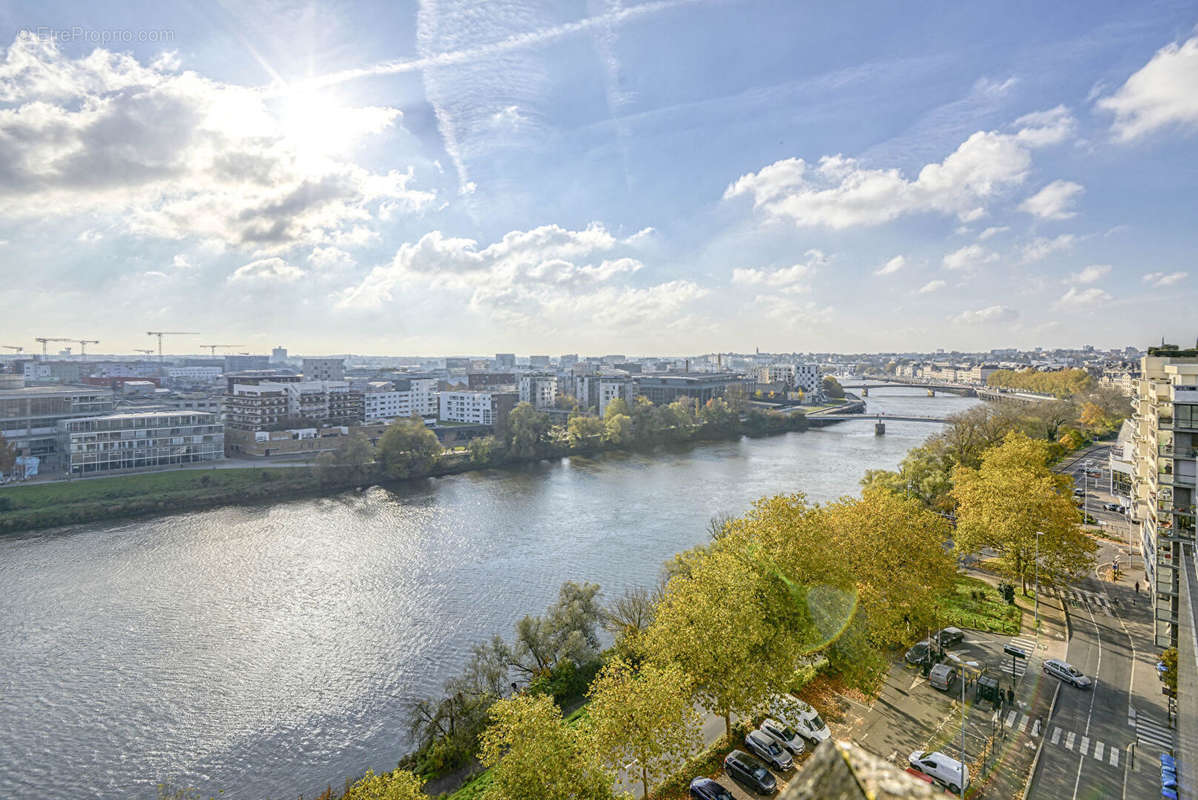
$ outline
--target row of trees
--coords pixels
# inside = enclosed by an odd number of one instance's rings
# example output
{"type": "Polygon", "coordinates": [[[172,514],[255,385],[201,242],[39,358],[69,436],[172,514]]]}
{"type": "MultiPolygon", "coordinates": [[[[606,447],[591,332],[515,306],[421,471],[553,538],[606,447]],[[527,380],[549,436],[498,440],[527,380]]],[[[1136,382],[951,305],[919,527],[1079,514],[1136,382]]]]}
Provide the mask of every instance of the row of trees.
{"type": "Polygon", "coordinates": [[[1099,387],[1069,400],[1049,400],[1031,405],[999,403],[980,404],[952,417],[944,430],[908,452],[897,470],[868,470],[861,481],[863,486],[879,486],[916,497],[941,512],[952,513],[956,503],[951,495],[953,470],[957,465],[973,468],[979,467],[985,451],[1001,443],[1010,432],[1019,432],[1046,443],[1050,461],[1082,446],[1091,438],[1113,432],[1131,412],[1129,400],[1113,388],[1099,387]]]}
{"type": "Polygon", "coordinates": [[[1093,377],[1084,369],[1069,369],[1054,371],[1043,371],[1030,368],[1023,370],[997,370],[989,375],[987,382],[989,386],[1017,389],[1046,394],[1050,394],[1060,398],[1067,398],[1090,391],[1096,386],[1093,377]]]}
{"type": "MultiPolygon", "coordinates": [[[[806,429],[806,418],[801,412],[785,413],[752,409],[742,413],[720,397],[699,406],[692,398],[682,398],[660,407],[641,396],[631,403],[619,398],[608,404],[603,419],[574,410],[563,424],[555,424],[549,414],[522,402],[510,412],[503,435],[473,438],[467,446],[470,462],[477,466],[494,466],[511,460],[562,456],[577,452],[607,448],[628,448],[741,434],[757,435],[806,429]]],[[[419,417],[393,421],[375,447],[361,434],[346,438],[335,451],[319,455],[316,465],[324,481],[359,483],[378,478],[403,479],[432,473],[444,451],[438,439],[419,417]]]]}

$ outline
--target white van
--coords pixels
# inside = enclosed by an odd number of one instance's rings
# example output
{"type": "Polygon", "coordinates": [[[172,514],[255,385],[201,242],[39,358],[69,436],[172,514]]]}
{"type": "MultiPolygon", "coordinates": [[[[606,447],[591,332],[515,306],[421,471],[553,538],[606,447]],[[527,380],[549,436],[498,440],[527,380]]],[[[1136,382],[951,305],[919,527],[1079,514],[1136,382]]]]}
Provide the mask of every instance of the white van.
{"type": "Polygon", "coordinates": [[[929,673],[928,680],[930,685],[934,688],[941,691],[949,691],[953,685],[958,676],[958,671],[956,667],[946,663],[940,663],[932,667],[929,673]]]}

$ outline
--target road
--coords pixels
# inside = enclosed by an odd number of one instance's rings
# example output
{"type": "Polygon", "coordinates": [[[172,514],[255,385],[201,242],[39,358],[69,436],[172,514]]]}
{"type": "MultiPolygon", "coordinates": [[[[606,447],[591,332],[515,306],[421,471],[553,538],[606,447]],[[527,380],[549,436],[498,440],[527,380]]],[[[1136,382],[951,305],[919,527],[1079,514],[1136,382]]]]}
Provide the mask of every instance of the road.
{"type": "MultiPolygon", "coordinates": [[[[1143,581],[1142,571],[1132,569],[1132,555],[1127,546],[1105,541],[1100,545],[1095,572],[1062,591],[1072,620],[1067,660],[1096,681],[1090,691],[1062,684],[1055,709],[1046,726],[1040,763],[1029,796],[1032,800],[1153,796],[1160,790],[1142,775],[1129,771],[1129,747],[1134,741],[1141,758],[1153,759],[1162,748],[1171,748],[1172,736],[1155,695],[1160,690],[1151,668],[1156,656],[1151,637],[1151,608],[1146,586],[1136,587],[1136,580],[1143,581]],[[1107,579],[1110,565],[1118,558],[1126,577],[1117,583],[1107,579]]],[[[1101,477],[1088,479],[1088,509],[1109,535],[1126,541],[1127,520],[1119,513],[1101,510],[1101,503],[1113,502],[1101,477]]],[[[1079,489],[1085,484],[1085,458],[1068,467],[1079,489]]],[[[1104,472],[1107,448],[1099,448],[1090,455],[1104,472]]]]}

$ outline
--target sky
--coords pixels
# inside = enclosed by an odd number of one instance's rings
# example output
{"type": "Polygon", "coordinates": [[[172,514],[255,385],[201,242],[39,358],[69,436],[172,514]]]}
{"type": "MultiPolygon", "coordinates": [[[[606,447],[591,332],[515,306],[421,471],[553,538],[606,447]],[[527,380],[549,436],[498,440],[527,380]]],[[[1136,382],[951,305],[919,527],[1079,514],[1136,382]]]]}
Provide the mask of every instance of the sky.
{"type": "Polygon", "coordinates": [[[804,3],[757,0],[398,0],[387,2],[10,2],[0,5],[0,343],[35,349],[34,336],[96,338],[91,353],[154,347],[147,330],[196,331],[167,339],[166,352],[198,352],[199,343],[234,344],[228,351],[437,355],[494,353],[689,354],[717,351],[846,352],[1183,343],[1198,337],[1198,2],[804,3]]]}

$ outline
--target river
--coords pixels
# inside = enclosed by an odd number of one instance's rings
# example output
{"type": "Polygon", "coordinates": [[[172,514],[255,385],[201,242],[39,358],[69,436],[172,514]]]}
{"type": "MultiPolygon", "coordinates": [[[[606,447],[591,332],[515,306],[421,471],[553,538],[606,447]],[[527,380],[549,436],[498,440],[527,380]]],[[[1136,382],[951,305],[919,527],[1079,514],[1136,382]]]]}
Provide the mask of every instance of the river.
{"type": "MultiPolygon", "coordinates": [[[[706,522],[717,512],[741,512],[762,495],[801,491],[817,502],[855,493],[866,468],[893,468],[907,451],[939,428],[932,424],[891,422],[880,438],[866,419],[774,437],[663,448],[652,454],[615,453],[423,480],[396,492],[379,489],[259,507],[228,508],[122,523],[104,523],[0,538],[0,798],[154,798],[157,783],[170,779],[227,800],[308,797],[368,768],[390,770],[407,747],[405,704],[430,694],[463,662],[472,644],[498,632],[507,638],[517,617],[543,611],[565,579],[598,581],[609,598],[630,585],[652,585],[665,558],[704,539],[706,522]]],[[[885,389],[868,399],[871,411],[928,415],[949,414],[979,402],[954,396],[927,397],[922,390],[885,389]]]]}

